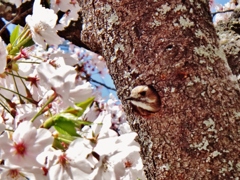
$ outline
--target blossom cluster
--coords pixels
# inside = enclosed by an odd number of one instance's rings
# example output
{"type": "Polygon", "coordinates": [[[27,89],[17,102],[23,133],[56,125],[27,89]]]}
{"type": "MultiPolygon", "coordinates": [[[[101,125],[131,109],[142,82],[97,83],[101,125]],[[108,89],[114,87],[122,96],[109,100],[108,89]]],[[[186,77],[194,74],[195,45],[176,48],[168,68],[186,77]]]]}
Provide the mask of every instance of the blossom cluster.
{"type": "Polygon", "coordinates": [[[226,22],[230,17],[232,14],[234,10],[235,9],[240,7],[240,3],[239,0],[231,0],[223,5],[222,4],[218,4],[211,0],[210,1],[210,6],[214,11],[215,9],[216,14],[214,18],[214,23],[217,24],[217,23],[222,21],[226,22]]]}
{"type": "MultiPolygon", "coordinates": [[[[10,38],[10,44],[6,45],[0,38],[0,59],[1,63],[0,74],[0,179],[15,180],[29,179],[34,180],[44,179],[55,180],[101,180],[105,179],[116,180],[146,179],[143,172],[143,167],[139,152],[141,147],[134,140],[137,134],[131,131],[120,103],[114,96],[110,95],[108,100],[102,98],[98,90],[88,81],[93,72],[97,72],[103,77],[107,74],[106,65],[102,57],[83,49],[69,44],[68,54],[57,47],[65,40],[57,35],[57,31],[62,29],[69,25],[70,21],[77,20],[80,7],[75,0],[61,0],[57,1],[51,0],[49,9],[42,6],[39,0],[35,0],[33,7],[33,14],[26,17],[26,26],[22,28],[18,26],[14,29],[10,38]],[[66,12],[60,20],[56,25],[58,11],[66,12]]],[[[11,0],[17,6],[26,1],[11,0]]]]}

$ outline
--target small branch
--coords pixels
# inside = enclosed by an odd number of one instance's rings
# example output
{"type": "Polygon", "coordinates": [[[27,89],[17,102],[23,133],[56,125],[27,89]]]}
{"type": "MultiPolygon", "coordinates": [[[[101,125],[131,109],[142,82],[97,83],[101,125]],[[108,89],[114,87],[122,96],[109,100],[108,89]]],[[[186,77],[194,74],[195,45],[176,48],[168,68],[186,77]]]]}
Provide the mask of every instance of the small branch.
{"type": "Polygon", "coordinates": [[[93,82],[101,85],[110,90],[116,91],[116,89],[108,86],[105,84],[91,78],[88,79],[93,82]]]}
{"type": "Polygon", "coordinates": [[[35,116],[29,121],[33,122],[35,121],[35,119],[43,113],[44,113],[46,107],[51,103],[57,98],[57,94],[54,92],[55,93],[51,96],[50,97],[47,101],[41,108],[38,112],[36,115],[35,113],[35,116]]]}
{"type": "Polygon", "coordinates": [[[12,23],[13,23],[13,20],[14,22],[16,18],[17,20],[18,16],[15,16],[12,20],[5,24],[0,31],[0,36],[1,36],[3,32],[7,27],[9,25],[12,23]]]}
{"type": "Polygon", "coordinates": [[[31,11],[32,13],[32,8],[29,9],[21,14],[19,16],[18,14],[10,21],[4,25],[0,31],[0,36],[1,36],[3,32],[7,27],[9,24],[13,24],[17,21],[16,20],[20,19],[25,16],[29,14],[31,11]]]}
{"type": "Polygon", "coordinates": [[[211,13],[212,17],[213,18],[216,14],[221,13],[233,12],[235,10],[233,9],[229,9],[231,10],[220,11],[211,13]]]}

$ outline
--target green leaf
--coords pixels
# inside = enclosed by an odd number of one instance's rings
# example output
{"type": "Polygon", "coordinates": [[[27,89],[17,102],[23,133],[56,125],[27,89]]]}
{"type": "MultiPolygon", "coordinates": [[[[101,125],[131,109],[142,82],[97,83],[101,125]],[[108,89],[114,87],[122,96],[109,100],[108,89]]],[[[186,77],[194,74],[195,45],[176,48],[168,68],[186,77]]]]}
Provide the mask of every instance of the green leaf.
{"type": "Polygon", "coordinates": [[[70,120],[74,120],[74,121],[78,120],[78,117],[73,114],[69,113],[60,113],[59,116],[61,116],[63,118],[70,120]]]}
{"type": "Polygon", "coordinates": [[[17,45],[13,47],[9,54],[11,55],[15,55],[19,52],[22,47],[25,48],[23,47],[27,47],[34,44],[34,43],[31,37],[26,37],[26,38],[19,42],[18,43],[17,45]]]}
{"type": "Polygon", "coordinates": [[[66,150],[66,147],[68,146],[64,146],[64,144],[68,145],[73,141],[78,138],[80,137],[74,137],[70,135],[68,135],[58,134],[54,139],[52,146],[57,149],[66,150]]]}
{"type": "Polygon", "coordinates": [[[82,125],[91,125],[92,123],[92,122],[81,120],[78,119],[78,117],[70,113],[61,113],[60,116],[67,119],[76,125],[74,126],[77,127],[78,127],[82,125]]]}
{"type": "Polygon", "coordinates": [[[76,133],[76,130],[75,125],[72,121],[72,120],[67,119],[67,118],[60,115],[60,116],[57,117],[54,121],[54,128],[61,134],[75,136],[79,136],[80,138],[80,135],[76,133]]]}
{"type": "Polygon", "coordinates": [[[87,107],[89,107],[92,103],[94,101],[94,97],[90,97],[92,98],[88,98],[86,101],[74,104],[79,107],[80,107],[85,111],[87,107]]]}
{"type": "MultiPolygon", "coordinates": [[[[55,115],[49,118],[43,123],[42,127],[48,129],[49,129],[53,126],[58,126],[57,122],[58,123],[60,122],[61,125],[62,121],[70,121],[69,124],[74,124],[75,127],[78,128],[82,125],[90,125],[93,123],[88,121],[83,120],[79,120],[78,117],[70,113],[62,113],[55,115]]],[[[63,132],[61,128],[57,127],[60,133],[61,132],[63,134],[72,134],[70,133],[65,132],[65,129],[63,132]]]]}
{"type": "Polygon", "coordinates": [[[94,99],[94,97],[90,97],[92,98],[88,98],[86,101],[74,104],[78,107],[82,109],[76,109],[72,107],[70,107],[66,110],[63,112],[68,113],[70,113],[78,117],[80,117],[84,112],[87,108],[88,107],[93,103],[94,99]]]}
{"type": "Polygon", "coordinates": [[[64,150],[64,147],[62,145],[60,140],[55,138],[54,139],[52,146],[56,149],[59,149],[64,150]]]}
{"type": "Polygon", "coordinates": [[[43,128],[50,129],[53,125],[54,127],[54,120],[60,115],[56,114],[58,115],[55,115],[47,119],[42,125],[43,128]]]}
{"type": "Polygon", "coordinates": [[[36,43],[31,39],[29,39],[24,45],[24,47],[28,47],[34,45],[36,43]]]}
{"type": "Polygon", "coordinates": [[[75,125],[79,127],[79,126],[84,125],[90,125],[93,123],[89,121],[77,120],[78,121],[74,121],[75,125]]]}
{"type": "Polygon", "coordinates": [[[13,43],[15,42],[19,35],[20,26],[18,25],[17,25],[12,32],[10,36],[10,42],[13,46],[14,44],[13,43]]]}

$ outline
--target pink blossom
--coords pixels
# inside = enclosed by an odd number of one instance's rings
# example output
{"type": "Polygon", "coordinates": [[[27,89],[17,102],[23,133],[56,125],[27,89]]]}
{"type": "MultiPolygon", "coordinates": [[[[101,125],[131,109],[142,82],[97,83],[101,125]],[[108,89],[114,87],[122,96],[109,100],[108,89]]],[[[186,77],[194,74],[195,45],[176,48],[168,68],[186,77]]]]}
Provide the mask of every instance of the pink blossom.
{"type": "Polygon", "coordinates": [[[5,70],[6,65],[7,61],[7,53],[6,46],[4,42],[0,36],[0,60],[1,64],[0,69],[0,74],[2,74],[5,70]]]}
{"type": "Polygon", "coordinates": [[[87,159],[87,157],[91,152],[91,148],[90,150],[88,146],[89,142],[79,138],[71,143],[67,151],[65,152],[60,151],[62,150],[57,150],[51,149],[40,154],[37,158],[38,162],[45,166],[48,170],[48,174],[47,174],[50,180],[56,180],[54,179],[63,180],[69,179],[78,180],[80,176],[83,179],[88,179],[89,176],[93,170],[94,164],[90,163],[92,162],[87,159]]]}
{"type": "Polygon", "coordinates": [[[79,102],[83,101],[92,96],[92,88],[90,84],[90,83],[76,79],[77,74],[74,68],[74,67],[66,65],[65,66],[61,66],[55,69],[53,66],[47,63],[41,63],[38,67],[37,69],[40,80],[41,81],[45,84],[47,88],[52,89],[62,98],[64,103],[71,105],[75,102],[79,102]]]}
{"type": "Polygon", "coordinates": [[[5,159],[5,164],[8,165],[10,164],[21,167],[26,167],[39,166],[39,164],[36,160],[37,155],[41,153],[47,146],[51,145],[53,138],[48,130],[40,128],[38,129],[35,128],[32,123],[28,121],[25,121],[21,123],[12,135],[12,138],[8,137],[7,131],[0,136],[0,147],[2,154],[1,154],[3,159],[5,159]]]}
{"type": "Polygon", "coordinates": [[[33,15],[29,15],[26,17],[26,21],[30,28],[32,34],[32,38],[35,43],[39,45],[45,49],[46,47],[46,43],[50,44],[51,45],[58,45],[62,43],[62,39],[58,36],[55,29],[54,30],[57,20],[57,16],[54,12],[53,10],[42,7],[40,3],[40,0],[35,0],[33,8],[33,15]]]}
{"type": "Polygon", "coordinates": [[[33,180],[47,180],[47,176],[45,176],[43,171],[39,168],[24,168],[12,167],[8,167],[0,166],[3,170],[2,171],[0,174],[0,179],[3,180],[24,180],[28,179],[33,180]]]}

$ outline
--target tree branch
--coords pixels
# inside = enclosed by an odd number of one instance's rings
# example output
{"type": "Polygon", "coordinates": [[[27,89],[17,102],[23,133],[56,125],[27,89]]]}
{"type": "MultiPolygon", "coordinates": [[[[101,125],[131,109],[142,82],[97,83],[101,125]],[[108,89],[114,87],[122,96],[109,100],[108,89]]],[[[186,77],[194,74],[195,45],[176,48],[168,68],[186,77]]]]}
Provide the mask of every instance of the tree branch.
{"type": "Polygon", "coordinates": [[[221,13],[233,12],[235,10],[231,9],[230,10],[220,11],[215,12],[211,13],[212,17],[213,19],[215,15],[221,13]]]}
{"type": "Polygon", "coordinates": [[[116,89],[108,86],[105,84],[91,78],[89,78],[89,80],[95,83],[100,84],[100,85],[105,87],[106,88],[110,90],[116,91],[116,89]]]}
{"type": "Polygon", "coordinates": [[[4,25],[0,31],[0,36],[1,36],[3,32],[7,27],[8,25],[13,24],[17,24],[15,23],[19,21],[17,20],[21,20],[24,16],[25,18],[31,11],[32,13],[32,8],[31,8],[27,10],[26,11],[19,15],[18,13],[12,20],[5,24],[5,27],[4,25]]]}

